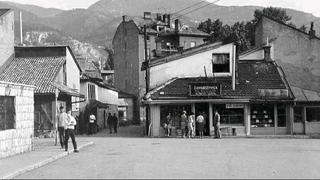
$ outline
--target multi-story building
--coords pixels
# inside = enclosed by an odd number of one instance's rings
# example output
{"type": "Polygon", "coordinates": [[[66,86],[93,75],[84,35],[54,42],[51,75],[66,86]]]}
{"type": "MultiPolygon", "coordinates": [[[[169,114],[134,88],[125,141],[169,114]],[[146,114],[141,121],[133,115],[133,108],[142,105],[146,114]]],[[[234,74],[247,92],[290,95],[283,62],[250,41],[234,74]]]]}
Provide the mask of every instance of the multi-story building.
{"type": "Polygon", "coordinates": [[[310,134],[319,133],[320,129],[320,49],[320,38],[316,36],[316,32],[313,28],[313,24],[312,22],[308,33],[267,16],[263,16],[257,23],[255,34],[255,40],[256,48],[240,55],[240,59],[255,59],[263,57],[263,46],[268,45],[270,46],[270,55],[274,62],[281,66],[283,71],[282,72],[286,78],[295,97],[294,116],[293,132],[297,134],[310,134]]]}
{"type": "Polygon", "coordinates": [[[146,116],[142,108],[139,108],[141,98],[145,93],[146,85],[145,76],[145,72],[140,71],[141,65],[145,60],[144,25],[146,28],[147,54],[149,59],[160,57],[177,52],[181,50],[191,48],[203,44],[205,40],[209,35],[194,28],[185,26],[178,20],[176,20],[172,23],[170,14],[152,14],[149,12],[145,12],[143,17],[129,19],[125,16],[123,16],[123,20],[119,25],[113,39],[114,59],[114,83],[115,87],[124,92],[135,95],[135,119],[138,120],[146,116]]]}

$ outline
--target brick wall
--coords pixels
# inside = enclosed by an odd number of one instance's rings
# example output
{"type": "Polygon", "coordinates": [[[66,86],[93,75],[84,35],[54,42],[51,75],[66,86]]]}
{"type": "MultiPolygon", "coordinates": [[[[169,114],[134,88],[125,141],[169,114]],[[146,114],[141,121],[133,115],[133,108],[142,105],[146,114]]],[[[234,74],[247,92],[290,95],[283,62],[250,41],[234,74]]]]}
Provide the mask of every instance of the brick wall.
{"type": "Polygon", "coordinates": [[[11,156],[17,154],[27,152],[32,150],[32,140],[34,132],[34,87],[30,86],[20,85],[2,82],[0,82],[0,96],[4,96],[7,95],[15,97],[15,111],[16,117],[15,115],[16,122],[15,129],[7,130],[0,130],[0,158],[11,156]],[[6,93],[6,89],[10,88],[10,94],[6,93]]]}

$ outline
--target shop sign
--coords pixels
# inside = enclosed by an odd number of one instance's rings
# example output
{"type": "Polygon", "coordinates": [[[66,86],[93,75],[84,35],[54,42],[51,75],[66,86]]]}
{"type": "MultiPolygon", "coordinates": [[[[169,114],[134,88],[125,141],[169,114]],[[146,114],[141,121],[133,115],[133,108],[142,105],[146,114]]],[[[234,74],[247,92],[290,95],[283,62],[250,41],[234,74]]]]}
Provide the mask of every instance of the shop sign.
{"type": "Polygon", "coordinates": [[[226,108],[229,109],[239,109],[244,108],[244,105],[242,104],[226,104],[226,108]]]}
{"type": "Polygon", "coordinates": [[[189,87],[190,96],[220,96],[221,92],[221,86],[220,84],[206,83],[207,84],[201,83],[192,83],[194,84],[190,84],[189,87]]]}

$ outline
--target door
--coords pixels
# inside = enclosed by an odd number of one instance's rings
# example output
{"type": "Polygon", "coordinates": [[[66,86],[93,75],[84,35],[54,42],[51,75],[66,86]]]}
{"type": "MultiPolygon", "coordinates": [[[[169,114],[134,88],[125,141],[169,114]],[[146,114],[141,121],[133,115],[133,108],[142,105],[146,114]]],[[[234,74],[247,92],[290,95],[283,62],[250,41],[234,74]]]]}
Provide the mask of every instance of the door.
{"type": "MultiPolygon", "coordinates": [[[[209,114],[209,104],[207,103],[197,103],[199,104],[195,104],[195,114],[196,118],[199,114],[203,114],[205,120],[204,129],[204,136],[210,136],[210,131],[209,114]]],[[[199,135],[197,128],[197,122],[196,125],[196,135],[199,135]]]]}

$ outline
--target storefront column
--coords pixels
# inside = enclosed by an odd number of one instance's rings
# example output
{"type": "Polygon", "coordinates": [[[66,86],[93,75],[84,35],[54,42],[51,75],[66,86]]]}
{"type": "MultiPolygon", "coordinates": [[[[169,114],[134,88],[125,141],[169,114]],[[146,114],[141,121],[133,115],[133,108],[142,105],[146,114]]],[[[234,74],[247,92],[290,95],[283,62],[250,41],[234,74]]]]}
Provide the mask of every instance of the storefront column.
{"type": "Polygon", "coordinates": [[[192,104],[191,107],[192,114],[193,112],[195,116],[196,113],[195,110],[196,112],[195,108],[195,104],[192,104]]]}
{"type": "Polygon", "coordinates": [[[306,125],[307,127],[306,114],[306,108],[304,105],[302,112],[302,118],[303,126],[304,130],[303,128],[303,132],[306,136],[307,132],[307,128],[306,125]]]}
{"type": "Polygon", "coordinates": [[[278,117],[277,104],[275,104],[274,107],[274,135],[278,134],[277,133],[278,121],[278,117]]]}
{"type": "Polygon", "coordinates": [[[152,123],[151,127],[150,131],[151,129],[151,136],[155,137],[160,136],[160,106],[158,105],[150,105],[150,114],[151,120],[150,122],[152,123]]]}
{"type": "Polygon", "coordinates": [[[247,137],[248,136],[250,136],[251,132],[250,134],[251,122],[251,111],[250,104],[245,104],[244,111],[244,120],[246,132],[247,137]]]}
{"type": "Polygon", "coordinates": [[[287,111],[287,116],[286,118],[288,119],[286,119],[288,126],[287,125],[288,129],[288,133],[292,135],[293,135],[294,121],[294,110],[292,105],[288,105],[286,109],[287,111]]]}
{"type": "Polygon", "coordinates": [[[209,135],[212,136],[213,136],[212,129],[213,131],[213,116],[214,116],[212,103],[209,103],[209,135]]]}

